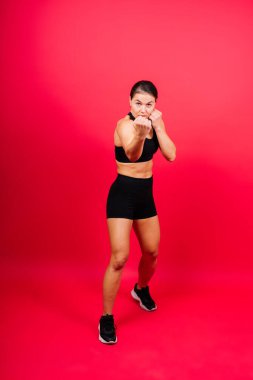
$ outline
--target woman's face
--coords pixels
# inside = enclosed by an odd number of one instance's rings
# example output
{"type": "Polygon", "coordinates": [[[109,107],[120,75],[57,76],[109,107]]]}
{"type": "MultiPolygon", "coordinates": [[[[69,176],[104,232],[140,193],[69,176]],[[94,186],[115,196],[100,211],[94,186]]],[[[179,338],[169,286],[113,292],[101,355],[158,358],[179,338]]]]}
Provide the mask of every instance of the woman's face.
{"type": "Polygon", "coordinates": [[[134,97],[131,99],[130,97],[130,102],[131,112],[135,118],[139,116],[142,116],[148,118],[151,114],[155,108],[155,106],[156,102],[155,97],[148,93],[144,92],[140,93],[135,93],[134,97]]]}

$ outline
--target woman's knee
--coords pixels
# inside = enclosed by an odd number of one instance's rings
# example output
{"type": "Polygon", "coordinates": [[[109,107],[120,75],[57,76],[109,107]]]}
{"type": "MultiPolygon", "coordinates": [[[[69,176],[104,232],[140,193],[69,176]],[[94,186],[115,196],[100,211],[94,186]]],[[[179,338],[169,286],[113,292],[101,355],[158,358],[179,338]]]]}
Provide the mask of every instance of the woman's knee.
{"type": "Polygon", "coordinates": [[[111,265],[113,269],[117,271],[123,269],[128,259],[128,253],[124,253],[120,252],[122,253],[116,253],[118,254],[113,253],[111,257],[110,265],[111,265]]]}
{"type": "Polygon", "coordinates": [[[155,260],[157,259],[159,251],[158,252],[158,248],[153,248],[149,249],[143,250],[142,255],[150,259],[155,260]]]}

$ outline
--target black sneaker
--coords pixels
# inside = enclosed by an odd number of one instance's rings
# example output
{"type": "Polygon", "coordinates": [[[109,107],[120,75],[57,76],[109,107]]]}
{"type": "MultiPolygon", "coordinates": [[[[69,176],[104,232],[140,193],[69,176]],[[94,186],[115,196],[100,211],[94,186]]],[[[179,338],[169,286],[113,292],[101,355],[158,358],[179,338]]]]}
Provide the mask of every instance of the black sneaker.
{"type": "Polygon", "coordinates": [[[154,301],[151,297],[149,291],[149,287],[147,286],[143,288],[139,289],[137,287],[137,283],[136,283],[133,290],[131,292],[132,297],[140,303],[140,307],[147,311],[153,311],[157,309],[157,306],[154,301]]]}
{"type": "Polygon", "coordinates": [[[105,316],[101,316],[99,323],[98,330],[99,328],[99,339],[102,343],[109,344],[113,344],[117,342],[117,338],[115,332],[114,320],[113,315],[106,314],[105,316]]]}

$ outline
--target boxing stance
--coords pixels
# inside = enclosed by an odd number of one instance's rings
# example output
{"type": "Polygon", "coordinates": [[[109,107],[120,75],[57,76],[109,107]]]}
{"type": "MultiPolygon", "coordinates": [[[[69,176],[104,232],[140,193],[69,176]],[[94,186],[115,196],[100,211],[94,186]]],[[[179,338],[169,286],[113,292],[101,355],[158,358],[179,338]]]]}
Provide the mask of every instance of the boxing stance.
{"type": "Polygon", "coordinates": [[[106,269],[103,282],[103,313],[99,322],[99,340],[106,344],[113,344],[117,342],[113,312],[113,307],[120,284],[122,272],[129,255],[130,232],[133,228],[139,242],[142,254],[138,269],[138,279],[131,291],[131,295],[134,300],[138,301],[141,308],[146,311],[154,311],[158,308],[150,294],[149,283],[156,269],[160,236],[160,230],[159,221],[153,195],[153,177],[152,173],[153,161],[153,156],[159,149],[167,161],[174,161],[176,154],[176,148],[166,131],[161,112],[155,108],[158,96],[156,87],[149,81],[139,81],[132,87],[129,100],[130,106],[130,112],[124,117],[118,121],[114,134],[115,156],[117,168],[117,176],[110,188],[107,199],[106,210],[107,223],[110,241],[111,253],[110,261],[106,269]]]}

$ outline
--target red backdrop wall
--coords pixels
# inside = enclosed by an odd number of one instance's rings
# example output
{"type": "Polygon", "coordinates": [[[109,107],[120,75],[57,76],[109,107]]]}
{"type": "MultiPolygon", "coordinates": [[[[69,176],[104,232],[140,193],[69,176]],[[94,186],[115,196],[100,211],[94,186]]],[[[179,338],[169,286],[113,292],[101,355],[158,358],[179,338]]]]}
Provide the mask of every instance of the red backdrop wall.
{"type": "MultiPolygon", "coordinates": [[[[92,2],[51,0],[47,1],[3,1],[1,7],[1,59],[2,93],[1,97],[2,213],[3,221],[1,251],[2,262],[12,266],[27,265],[35,262],[76,264],[101,278],[110,253],[106,226],[105,206],[108,190],[116,175],[113,148],[113,132],[117,121],[129,111],[128,97],[131,86],[138,80],[145,79],[153,81],[159,90],[158,109],[162,111],[168,133],[177,145],[177,160],[169,164],[159,152],[154,159],[154,190],[161,226],[160,264],[157,274],[162,277],[214,279],[219,277],[246,280],[252,275],[252,190],[253,186],[252,115],[252,33],[253,6],[250,1],[137,1],[120,2],[96,0],[92,2]]],[[[131,258],[128,264],[128,271],[135,268],[138,246],[133,236],[131,258]]]]}

